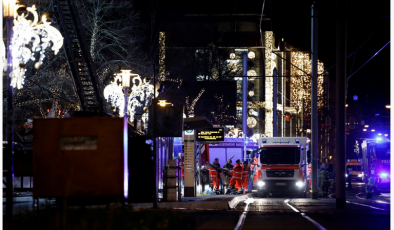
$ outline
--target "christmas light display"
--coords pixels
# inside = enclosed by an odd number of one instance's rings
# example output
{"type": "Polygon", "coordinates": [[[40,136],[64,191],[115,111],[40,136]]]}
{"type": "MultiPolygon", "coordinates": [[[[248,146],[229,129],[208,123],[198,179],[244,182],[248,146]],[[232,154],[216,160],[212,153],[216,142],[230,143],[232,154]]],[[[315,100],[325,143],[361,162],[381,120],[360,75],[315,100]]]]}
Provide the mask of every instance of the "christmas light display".
{"type": "Polygon", "coordinates": [[[247,72],[247,76],[251,76],[247,78],[249,79],[247,80],[255,80],[255,77],[253,76],[257,76],[257,74],[255,70],[248,70],[247,72]]]}
{"type": "Polygon", "coordinates": [[[206,89],[202,88],[196,98],[189,104],[189,98],[187,95],[186,100],[186,105],[188,116],[189,117],[194,117],[194,109],[195,105],[205,91],[205,90],[206,89]]]}
{"type": "Polygon", "coordinates": [[[251,50],[248,54],[248,58],[250,59],[254,59],[255,57],[255,53],[252,51],[251,50]]]}
{"type": "MultiPolygon", "coordinates": [[[[291,75],[295,75],[298,77],[291,77],[291,102],[292,106],[296,108],[296,112],[298,113],[302,111],[302,101],[304,98],[304,106],[305,108],[304,113],[309,114],[311,109],[310,105],[311,97],[311,77],[306,75],[311,75],[311,61],[309,53],[300,51],[295,51],[297,52],[292,52],[291,61],[295,66],[291,66],[291,75]]],[[[324,92],[323,83],[324,79],[323,78],[324,66],[322,62],[318,61],[318,108],[321,108],[323,105],[323,100],[324,92]]]]}
{"type": "MultiPolygon", "coordinates": [[[[144,109],[148,108],[154,93],[154,89],[153,85],[148,82],[147,79],[142,80],[139,75],[132,79],[133,86],[131,88],[131,92],[128,98],[127,110],[129,115],[129,119],[132,123],[134,121],[134,117],[136,110],[136,108],[144,106],[144,109]]],[[[123,88],[121,83],[122,79],[119,75],[115,75],[114,81],[105,87],[104,92],[104,96],[111,104],[116,107],[112,110],[115,112],[117,107],[119,112],[119,116],[122,117],[125,115],[123,110],[124,106],[124,95],[123,88]]]]}
{"type": "Polygon", "coordinates": [[[159,81],[163,81],[166,79],[165,68],[165,34],[164,32],[160,32],[159,35],[159,81]]]}
{"type": "Polygon", "coordinates": [[[248,117],[247,120],[247,126],[250,128],[254,128],[257,124],[257,120],[253,117],[248,117]]]}
{"type": "MultiPolygon", "coordinates": [[[[266,77],[265,82],[265,112],[266,110],[265,119],[265,135],[270,137],[273,136],[273,82],[273,78],[271,77],[266,77]]],[[[265,34],[265,60],[266,58],[265,66],[265,70],[266,76],[272,76],[273,74],[273,70],[275,66],[275,60],[272,52],[273,50],[273,32],[271,31],[266,31],[265,34]]]]}
{"type": "Polygon", "coordinates": [[[11,79],[11,86],[20,89],[23,87],[26,69],[25,66],[29,60],[35,61],[35,67],[39,68],[42,64],[45,57],[45,50],[50,46],[52,50],[56,55],[63,44],[63,38],[58,30],[50,25],[52,23],[47,21],[46,15],[43,15],[40,22],[38,22],[38,16],[35,5],[26,8],[27,13],[18,14],[18,9],[24,7],[23,5],[17,5],[15,8],[14,24],[13,29],[14,34],[12,40],[11,39],[12,65],[13,69],[10,75],[11,79]],[[33,15],[33,20],[27,20],[28,15],[33,15]],[[36,61],[36,53],[40,54],[38,60],[36,61]]]}

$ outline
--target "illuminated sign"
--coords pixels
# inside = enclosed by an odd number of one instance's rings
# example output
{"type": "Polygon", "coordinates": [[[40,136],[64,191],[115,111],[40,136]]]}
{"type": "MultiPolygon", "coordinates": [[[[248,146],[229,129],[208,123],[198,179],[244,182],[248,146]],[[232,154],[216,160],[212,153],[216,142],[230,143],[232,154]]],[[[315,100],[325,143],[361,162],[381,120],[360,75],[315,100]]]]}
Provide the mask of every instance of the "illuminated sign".
{"type": "Polygon", "coordinates": [[[224,141],[224,129],[222,128],[208,128],[204,129],[198,130],[197,135],[197,141],[204,141],[209,142],[220,141],[224,141]]]}

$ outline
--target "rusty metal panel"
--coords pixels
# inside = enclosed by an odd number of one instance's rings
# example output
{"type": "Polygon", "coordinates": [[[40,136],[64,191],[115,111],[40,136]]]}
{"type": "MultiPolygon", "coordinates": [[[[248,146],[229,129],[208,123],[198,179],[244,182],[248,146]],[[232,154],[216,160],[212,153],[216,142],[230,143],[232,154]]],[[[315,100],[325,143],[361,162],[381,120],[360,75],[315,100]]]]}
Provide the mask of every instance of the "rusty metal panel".
{"type": "Polygon", "coordinates": [[[33,195],[40,197],[60,197],[83,196],[123,196],[123,118],[95,117],[79,117],[77,118],[55,119],[34,119],[33,152],[33,172],[34,182],[33,195]]]}

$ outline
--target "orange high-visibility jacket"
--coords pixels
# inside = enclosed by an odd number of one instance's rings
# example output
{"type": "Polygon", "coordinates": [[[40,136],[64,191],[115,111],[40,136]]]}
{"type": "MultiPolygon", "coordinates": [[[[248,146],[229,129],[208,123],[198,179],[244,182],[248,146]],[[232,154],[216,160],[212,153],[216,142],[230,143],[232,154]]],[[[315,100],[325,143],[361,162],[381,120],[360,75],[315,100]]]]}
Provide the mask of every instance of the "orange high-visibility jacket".
{"type": "Polygon", "coordinates": [[[248,165],[243,165],[242,168],[242,177],[248,177],[248,165]]]}
{"type": "Polygon", "coordinates": [[[184,167],[182,166],[180,166],[182,174],[182,179],[184,179],[184,167]]]}
{"type": "Polygon", "coordinates": [[[241,163],[236,163],[232,171],[233,175],[233,178],[238,179],[242,179],[242,172],[243,170],[241,165],[239,164],[241,163]]]}
{"type": "MultiPolygon", "coordinates": [[[[219,175],[218,174],[215,168],[209,167],[208,168],[210,172],[210,178],[215,178],[219,175]]],[[[212,163],[218,166],[220,169],[220,164],[218,164],[212,163]]]]}
{"type": "Polygon", "coordinates": [[[262,178],[261,170],[257,167],[254,177],[254,179],[253,183],[257,183],[257,180],[262,178]]]}

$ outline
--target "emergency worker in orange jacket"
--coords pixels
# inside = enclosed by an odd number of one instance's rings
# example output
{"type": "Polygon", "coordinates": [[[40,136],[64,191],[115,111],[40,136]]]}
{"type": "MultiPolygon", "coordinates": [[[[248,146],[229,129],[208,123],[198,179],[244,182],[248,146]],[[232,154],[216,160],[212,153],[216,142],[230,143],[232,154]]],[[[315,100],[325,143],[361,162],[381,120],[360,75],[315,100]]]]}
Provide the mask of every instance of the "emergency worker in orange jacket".
{"type": "MultiPolygon", "coordinates": [[[[219,188],[220,184],[220,174],[215,168],[209,167],[208,167],[210,174],[210,178],[212,179],[213,183],[213,190],[216,194],[220,194],[219,188]]],[[[213,164],[219,167],[220,169],[219,159],[217,158],[216,157],[213,164]]]]}
{"type": "Polygon", "coordinates": [[[254,176],[253,183],[256,184],[258,179],[261,179],[262,177],[261,172],[258,166],[258,158],[253,158],[253,164],[250,166],[251,172],[256,165],[256,168],[254,176]]]}
{"type": "Polygon", "coordinates": [[[248,183],[249,179],[248,181],[249,173],[249,163],[248,161],[244,161],[242,167],[242,187],[244,191],[244,193],[247,193],[248,191],[248,183]]]}
{"type": "Polygon", "coordinates": [[[233,176],[230,181],[229,186],[226,193],[230,193],[235,183],[235,187],[238,189],[238,193],[242,192],[242,172],[243,170],[241,164],[241,160],[239,159],[235,161],[237,162],[236,163],[232,171],[233,175],[233,176]]]}

